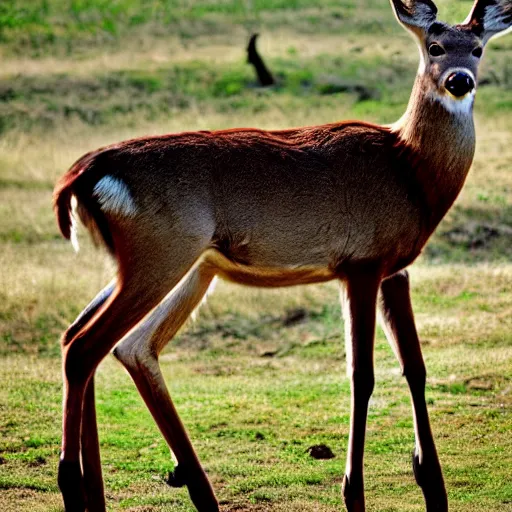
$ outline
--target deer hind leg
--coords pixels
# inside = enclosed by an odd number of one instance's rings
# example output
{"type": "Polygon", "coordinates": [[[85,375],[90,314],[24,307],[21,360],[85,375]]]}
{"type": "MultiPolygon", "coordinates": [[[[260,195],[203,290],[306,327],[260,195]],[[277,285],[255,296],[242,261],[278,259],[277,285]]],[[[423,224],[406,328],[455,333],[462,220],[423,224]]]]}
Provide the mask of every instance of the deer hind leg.
{"type": "MultiPolygon", "coordinates": [[[[84,488],[88,510],[101,511],[105,510],[105,504],[101,466],[100,453],[97,430],[94,391],[94,376],[92,376],[87,385],[85,393],[82,413],[81,438],[81,458],[83,474],[84,488]]],[[[116,280],[112,280],[89,304],[66,331],[63,342],[65,344],[75,336],[89,321],[112,294],[116,285],[116,280]]]]}
{"type": "Polygon", "coordinates": [[[374,386],[373,352],[376,310],[376,301],[379,284],[379,278],[374,275],[360,275],[349,278],[342,292],[342,301],[345,325],[345,337],[347,360],[347,372],[351,380],[351,418],[345,475],[342,487],[343,494],[346,506],[349,512],[364,512],[365,508],[363,473],[363,459],[368,405],[374,386]]]}
{"type": "MultiPolygon", "coordinates": [[[[81,431],[81,454],[83,473],[85,497],[89,509],[97,511],[105,510],[105,505],[98,438],[97,433],[96,418],[94,398],[94,381],[92,376],[85,393],[82,413],[83,417],[81,431]]],[[[116,285],[116,280],[112,280],[91,302],[80,314],[70,327],[66,331],[63,336],[62,345],[67,345],[73,338],[89,321],[112,294],[116,285]]],[[[65,479],[69,476],[66,470],[59,475],[59,483],[66,487],[65,479]]],[[[75,508],[83,498],[80,493],[76,497],[78,503],[69,509],[75,508]]],[[[77,473],[76,477],[81,478],[81,474],[77,473]]],[[[66,463],[62,467],[66,467],[66,463]]]]}
{"type": "Polygon", "coordinates": [[[381,285],[381,299],[379,303],[381,322],[387,338],[392,346],[400,363],[403,373],[408,383],[412,399],[414,424],[416,444],[413,456],[413,467],[416,480],[423,492],[428,511],[448,511],[447,497],[443,477],[431,430],[425,398],[426,371],[416,330],[410,297],[408,272],[402,271],[383,281],[381,285]]]}
{"type": "MultiPolygon", "coordinates": [[[[94,407],[94,396],[91,378],[97,366],[115,344],[119,340],[162,300],[170,288],[174,287],[193,264],[199,253],[194,253],[179,263],[166,255],[168,261],[153,260],[148,255],[142,254],[136,258],[136,250],[131,250],[130,255],[130,269],[126,265],[122,268],[116,288],[103,299],[99,298],[96,305],[92,304],[90,309],[78,323],[89,316],[89,321],[77,332],[72,325],[69,335],[65,335],[62,341],[64,388],[63,425],[63,433],[61,459],[58,479],[67,512],[82,512],[86,506],[80,461],[82,436],[84,447],[89,440],[94,447],[97,442],[82,429],[84,414],[95,424],[94,407]],[[144,262],[138,269],[136,262],[144,262]],[[86,393],[88,385],[92,386],[86,393]]],[[[99,462],[99,449],[96,463],[95,456],[85,461],[92,460],[93,469],[99,462]]],[[[97,492],[93,500],[98,503],[97,492]]]]}
{"type": "Polygon", "coordinates": [[[180,283],[151,314],[146,320],[126,337],[114,350],[114,355],[125,367],[130,374],[168,444],[178,461],[178,465],[169,476],[169,485],[176,487],[187,486],[192,501],[198,510],[202,512],[218,511],[218,504],[213,490],[194,450],[190,440],[174,406],[160,369],[158,357],[165,345],[171,340],[205,295],[215,275],[214,271],[208,264],[204,263],[193,268],[180,283]]]}
{"type": "Polygon", "coordinates": [[[82,466],[84,488],[87,510],[97,512],[102,512],[106,510],[99,443],[96,416],[94,381],[94,372],[86,386],[82,411],[81,438],[81,460],[82,466]]]}

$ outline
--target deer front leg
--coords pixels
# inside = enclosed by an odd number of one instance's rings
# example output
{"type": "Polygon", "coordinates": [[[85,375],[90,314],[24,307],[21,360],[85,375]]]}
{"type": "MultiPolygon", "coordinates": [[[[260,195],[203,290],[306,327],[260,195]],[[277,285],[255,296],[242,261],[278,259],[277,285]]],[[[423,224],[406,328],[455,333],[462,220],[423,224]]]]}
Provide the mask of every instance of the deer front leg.
{"type": "Polygon", "coordinates": [[[359,275],[349,279],[342,293],[342,300],[345,325],[345,339],[347,359],[347,372],[351,380],[351,418],[345,475],[342,488],[345,503],[349,512],[365,512],[365,505],[363,475],[363,459],[368,405],[374,386],[373,352],[376,310],[376,299],[380,280],[373,275],[359,275]]]}
{"type": "Polygon", "coordinates": [[[386,335],[396,354],[408,383],[412,399],[416,445],[413,455],[413,467],[415,478],[424,495],[428,512],[435,511],[443,512],[448,510],[448,502],[442,473],[436,449],[431,430],[425,398],[426,371],[415,325],[410,296],[408,272],[402,271],[383,281],[381,285],[381,298],[379,305],[381,316],[381,322],[386,335]]]}
{"type": "Polygon", "coordinates": [[[197,456],[183,424],[180,419],[170,396],[159,365],[158,356],[167,343],[172,339],[205,295],[215,275],[212,269],[206,264],[201,264],[190,271],[182,281],[149,316],[128,335],[114,350],[114,355],[124,366],[130,374],[146,404],[178,462],[174,472],[170,474],[168,484],[173,487],[187,486],[191,499],[199,512],[218,512],[219,508],[215,494],[197,456]]]}

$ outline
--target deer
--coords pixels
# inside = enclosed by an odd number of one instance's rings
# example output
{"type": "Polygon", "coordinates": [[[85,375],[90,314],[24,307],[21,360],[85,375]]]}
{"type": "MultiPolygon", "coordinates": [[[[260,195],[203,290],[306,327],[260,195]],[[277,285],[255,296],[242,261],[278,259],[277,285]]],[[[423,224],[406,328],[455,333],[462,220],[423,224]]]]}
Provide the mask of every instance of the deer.
{"type": "Polygon", "coordinates": [[[397,21],[412,35],[419,47],[420,63],[407,108],[402,118],[391,126],[352,121],[271,131],[250,128],[190,132],[133,139],[93,151],[80,158],[56,184],[53,205],[62,235],[74,242],[77,216],[97,243],[106,249],[117,263],[117,277],[100,292],[64,333],[61,340],[64,391],[62,449],[57,473],[66,512],[105,511],[105,504],[94,396],[94,375],[99,364],[111,351],[129,373],[178,463],[168,479],[171,486],[186,486],[195,508],[201,512],[219,511],[218,500],[174,406],[159,365],[159,355],[198,305],[217,277],[247,286],[276,287],[335,281],[339,282],[351,395],[349,438],[342,494],[348,512],[365,512],[363,461],[368,406],[374,387],[373,350],[377,313],[410,389],[414,423],[413,471],[429,511],[447,511],[448,499],[425,400],[426,372],[413,314],[407,268],[417,257],[461,190],[476,151],[473,109],[479,65],[486,42],[512,28],[512,0],[476,0],[465,22],[453,26],[437,20],[437,8],[431,0],[390,0],[397,21]]]}

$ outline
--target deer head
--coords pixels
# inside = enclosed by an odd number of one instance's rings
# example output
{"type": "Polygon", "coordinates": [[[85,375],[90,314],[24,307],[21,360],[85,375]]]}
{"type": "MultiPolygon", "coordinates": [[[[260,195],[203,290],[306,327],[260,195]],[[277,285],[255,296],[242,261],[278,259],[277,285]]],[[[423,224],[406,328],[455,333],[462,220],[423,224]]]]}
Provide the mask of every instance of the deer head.
{"type": "Polygon", "coordinates": [[[413,35],[419,47],[420,53],[420,65],[418,73],[422,78],[422,87],[430,98],[441,102],[449,111],[471,109],[476,88],[478,67],[486,44],[491,38],[502,35],[512,28],[512,0],[477,0],[469,16],[463,23],[453,26],[437,20],[437,8],[431,0],[411,0],[407,2],[400,0],[391,0],[391,5],[400,24],[413,35]]]}

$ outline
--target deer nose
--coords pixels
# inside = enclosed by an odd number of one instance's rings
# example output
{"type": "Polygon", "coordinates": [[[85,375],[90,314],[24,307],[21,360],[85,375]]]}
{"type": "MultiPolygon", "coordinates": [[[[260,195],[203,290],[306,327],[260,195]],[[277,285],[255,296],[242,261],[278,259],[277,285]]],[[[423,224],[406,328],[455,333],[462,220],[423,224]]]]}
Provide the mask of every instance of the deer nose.
{"type": "Polygon", "coordinates": [[[445,87],[453,96],[458,97],[462,97],[474,89],[475,85],[474,81],[471,76],[465,73],[459,71],[453,73],[449,75],[445,83],[445,87]]]}

